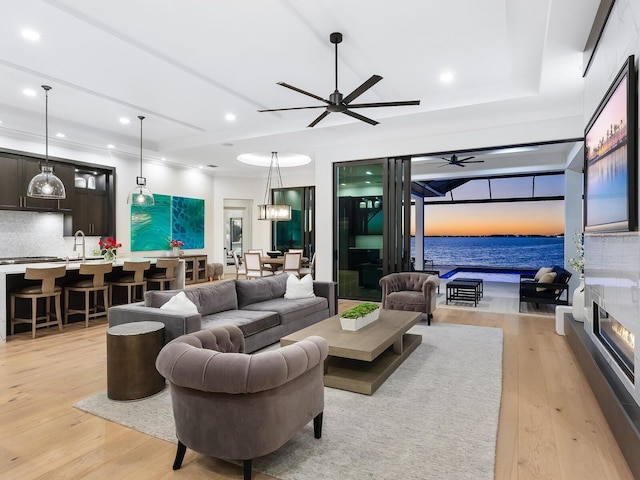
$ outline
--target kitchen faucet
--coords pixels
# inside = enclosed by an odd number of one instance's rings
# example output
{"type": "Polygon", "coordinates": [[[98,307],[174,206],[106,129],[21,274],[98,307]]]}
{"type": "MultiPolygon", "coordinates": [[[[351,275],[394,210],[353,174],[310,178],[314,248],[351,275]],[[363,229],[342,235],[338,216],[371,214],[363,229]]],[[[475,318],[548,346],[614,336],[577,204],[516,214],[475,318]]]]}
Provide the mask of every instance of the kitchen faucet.
{"type": "Polygon", "coordinates": [[[86,263],[85,242],[85,235],[83,231],[81,230],[77,230],[74,235],[74,244],[73,251],[76,251],[78,235],[81,235],[82,239],[82,263],[86,263]]]}

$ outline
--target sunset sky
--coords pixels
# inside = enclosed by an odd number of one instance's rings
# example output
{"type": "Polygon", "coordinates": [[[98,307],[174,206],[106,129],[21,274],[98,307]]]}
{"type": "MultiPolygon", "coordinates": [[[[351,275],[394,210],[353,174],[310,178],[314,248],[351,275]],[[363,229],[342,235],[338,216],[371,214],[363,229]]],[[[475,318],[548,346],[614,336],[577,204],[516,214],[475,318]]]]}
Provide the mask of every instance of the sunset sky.
{"type": "MultiPolygon", "coordinates": [[[[563,201],[526,202],[438,205],[425,205],[425,236],[471,236],[494,235],[549,235],[562,234],[564,230],[564,208],[563,201]]],[[[414,211],[412,206],[411,235],[415,235],[414,211]]]]}

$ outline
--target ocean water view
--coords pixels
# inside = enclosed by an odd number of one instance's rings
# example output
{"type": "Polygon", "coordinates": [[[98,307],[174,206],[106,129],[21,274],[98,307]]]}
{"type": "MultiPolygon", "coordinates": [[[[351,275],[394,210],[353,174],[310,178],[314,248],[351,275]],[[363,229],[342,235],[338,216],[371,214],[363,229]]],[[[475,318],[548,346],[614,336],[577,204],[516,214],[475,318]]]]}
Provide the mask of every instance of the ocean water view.
{"type": "MultiPolygon", "coordinates": [[[[500,236],[464,237],[424,237],[424,258],[438,265],[511,268],[518,269],[536,270],[543,266],[564,265],[564,238],[536,236],[524,237],[500,236]]],[[[415,237],[411,237],[411,256],[415,258],[415,237]]]]}

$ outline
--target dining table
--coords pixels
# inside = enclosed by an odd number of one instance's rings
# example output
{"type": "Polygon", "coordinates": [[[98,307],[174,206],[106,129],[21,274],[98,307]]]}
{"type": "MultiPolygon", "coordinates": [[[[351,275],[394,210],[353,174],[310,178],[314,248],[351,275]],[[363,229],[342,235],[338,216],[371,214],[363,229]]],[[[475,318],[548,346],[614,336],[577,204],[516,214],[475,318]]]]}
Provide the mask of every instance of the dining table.
{"type": "MultiPolygon", "coordinates": [[[[282,268],[284,264],[284,255],[275,257],[265,256],[261,256],[261,266],[264,268],[269,268],[274,273],[278,270],[282,268]]],[[[301,265],[307,264],[309,260],[308,257],[301,257],[301,265]]]]}

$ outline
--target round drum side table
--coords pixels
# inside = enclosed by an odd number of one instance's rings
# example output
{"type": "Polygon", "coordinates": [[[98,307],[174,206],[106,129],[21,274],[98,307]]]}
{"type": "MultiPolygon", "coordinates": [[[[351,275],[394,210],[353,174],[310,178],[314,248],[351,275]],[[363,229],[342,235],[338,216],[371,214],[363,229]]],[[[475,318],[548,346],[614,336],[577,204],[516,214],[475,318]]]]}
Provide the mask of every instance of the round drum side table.
{"type": "Polygon", "coordinates": [[[165,380],[155,368],[155,362],[158,354],[164,345],[164,324],[160,322],[144,321],[123,324],[111,327],[107,331],[107,397],[113,400],[133,400],[143,398],[159,392],[165,387],[165,380]]]}

